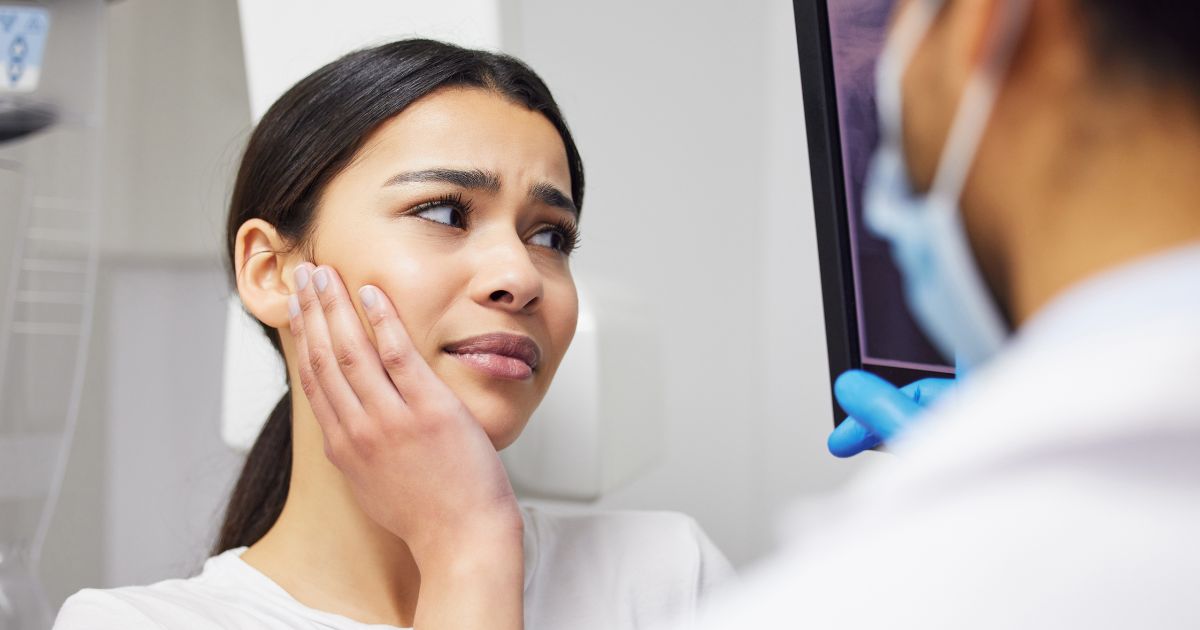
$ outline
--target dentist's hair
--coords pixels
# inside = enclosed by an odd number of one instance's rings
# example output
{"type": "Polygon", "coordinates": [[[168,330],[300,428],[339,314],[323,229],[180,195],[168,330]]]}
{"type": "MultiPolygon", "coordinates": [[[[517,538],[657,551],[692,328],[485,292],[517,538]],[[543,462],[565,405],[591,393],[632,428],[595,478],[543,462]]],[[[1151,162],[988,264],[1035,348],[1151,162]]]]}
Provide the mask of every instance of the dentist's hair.
{"type": "Polygon", "coordinates": [[[1182,88],[1194,98],[1200,99],[1200,39],[1195,31],[1200,19],[1200,3],[1193,0],[1146,1],[1142,0],[1077,0],[1077,6],[1086,20],[1093,53],[1105,69],[1117,72],[1121,77],[1153,82],[1154,87],[1182,88]]]}
{"type": "MultiPolygon", "coordinates": [[[[584,177],[581,159],[567,126],[547,86],[528,66],[511,56],[464,48],[431,40],[413,39],[398,41],[350,53],[312,73],[281,96],[265,114],[249,139],[235,182],[227,224],[227,245],[231,275],[239,270],[233,249],[238,230],[246,221],[257,218],[271,223],[290,248],[307,247],[321,193],[329,182],[349,164],[371,132],[421,98],[448,86],[486,89],[545,116],[557,130],[565,146],[574,204],[582,208],[584,177]]],[[[292,408],[290,392],[279,400],[247,457],[233,492],[215,546],[215,553],[257,542],[276,522],[287,498],[292,466],[292,408]]],[[[280,339],[275,329],[262,325],[273,346],[282,354],[280,339]]]]}

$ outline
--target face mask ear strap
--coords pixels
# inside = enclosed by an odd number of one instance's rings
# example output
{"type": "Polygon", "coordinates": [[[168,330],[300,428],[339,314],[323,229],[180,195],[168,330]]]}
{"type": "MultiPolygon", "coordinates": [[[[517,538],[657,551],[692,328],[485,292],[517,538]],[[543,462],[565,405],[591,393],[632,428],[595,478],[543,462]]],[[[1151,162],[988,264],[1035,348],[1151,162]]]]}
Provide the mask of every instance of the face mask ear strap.
{"type": "Polygon", "coordinates": [[[914,0],[911,5],[899,14],[877,62],[880,66],[876,72],[876,88],[877,110],[881,117],[881,130],[884,142],[894,142],[899,146],[902,127],[901,83],[906,70],[946,0],[914,0]]]}
{"type": "Polygon", "coordinates": [[[985,59],[969,80],[961,100],[941,157],[931,193],[958,202],[997,100],[1001,86],[1029,18],[1032,0],[1003,0],[998,35],[989,45],[985,59]]]}

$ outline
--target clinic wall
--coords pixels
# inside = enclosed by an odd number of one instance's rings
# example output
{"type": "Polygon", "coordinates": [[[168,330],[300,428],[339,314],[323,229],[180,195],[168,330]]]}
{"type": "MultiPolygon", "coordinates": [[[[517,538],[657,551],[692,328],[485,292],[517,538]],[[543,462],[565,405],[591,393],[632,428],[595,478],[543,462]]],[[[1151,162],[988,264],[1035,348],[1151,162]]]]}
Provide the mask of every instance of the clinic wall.
{"type": "Polygon", "coordinates": [[[499,5],[495,0],[338,0],[238,0],[238,8],[252,119],[257,121],[273,102],[295,83],[318,68],[350,51],[403,38],[423,37],[447,41],[470,47],[492,49],[499,48],[499,5]]]}
{"type": "Polygon", "coordinates": [[[207,555],[224,502],[241,460],[224,445],[219,436],[220,353],[211,350],[222,339],[226,282],[223,270],[178,263],[143,264],[110,260],[102,263],[82,411],[63,488],[42,559],[41,574],[54,606],[80,588],[147,583],[194,573],[207,555]]]}
{"type": "Polygon", "coordinates": [[[79,422],[60,498],[39,567],[53,606],[81,588],[145,583],[195,572],[211,544],[219,512],[240,462],[219,439],[220,366],[227,281],[220,261],[226,198],[250,122],[235,0],[126,0],[105,4],[107,38],[104,112],[102,253],[91,342],[79,422]]]}
{"type": "Polygon", "coordinates": [[[215,263],[220,260],[227,194],[250,126],[248,98],[242,59],[236,0],[124,0],[106,4],[107,59],[104,128],[105,156],[105,218],[102,229],[102,250],[107,259],[215,263]]]}
{"type": "MultiPolygon", "coordinates": [[[[601,506],[681,510],[694,516],[736,564],[745,564],[771,547],[776,517],[797,495],[823,492],[843,482],[856,464],[834,461],[823,448],[832,421],[794,24],[790,2],[660,1],[504,0],[505,49],[528,61],[547,81],[562,106],[581,149],[588,175],[582,247],[574,264],[577,274],[626,285],[646,303],[663,348],[662,370],[642,375],[643,382],[662,389],[666,446],[656,466],[644,476],[599,501],[601,506]]],[[[628,370],[640,368],[636,357],[628,357],[628,370]]]]}

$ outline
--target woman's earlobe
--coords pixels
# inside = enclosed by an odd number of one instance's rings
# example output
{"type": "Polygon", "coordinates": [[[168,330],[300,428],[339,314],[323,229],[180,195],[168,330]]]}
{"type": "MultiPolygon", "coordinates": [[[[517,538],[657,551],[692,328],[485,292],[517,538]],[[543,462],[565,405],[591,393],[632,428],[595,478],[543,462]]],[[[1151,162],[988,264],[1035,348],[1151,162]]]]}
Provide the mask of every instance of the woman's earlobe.
{"type": "Polygon", "coordinates": [[[251,314],[266,325],[276,328],[285,328],[288,324],[287,298],[292,292],[287,266],[286,244],[272,225],[260,219],[253,219],[243,224],[236,235],[234,253],[235,277],[239,294],[244,305],[251,314]]]}

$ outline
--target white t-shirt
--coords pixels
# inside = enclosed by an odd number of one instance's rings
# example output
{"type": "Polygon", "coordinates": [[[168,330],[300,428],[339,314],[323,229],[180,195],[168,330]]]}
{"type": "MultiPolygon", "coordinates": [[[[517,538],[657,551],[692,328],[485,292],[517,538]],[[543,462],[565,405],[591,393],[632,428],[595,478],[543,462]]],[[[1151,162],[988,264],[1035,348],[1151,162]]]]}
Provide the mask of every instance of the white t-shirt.
{"type": "MultiPolygon", "coordinates": [[[[689,516],[668,512],[614,511],[569,512],[524,506],[525,536],[525,617],[527,629],[643,629],[680,613],[691,617],[699,599],[734,575],[730,564],[689,516]]],[[[242,560],[240,547],[208,559],[198,577],[168,580],[151,585],[100,590],[87,588],[67,599],[56,620],[55,630],[112,630],[241,629],[272,630],[308,628],[359,630],[391,627],[364,624],[345,617],[309,608],[295,600],[280,586],[242,560]]]]}

